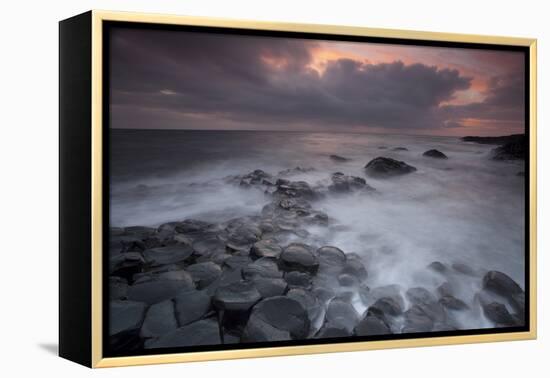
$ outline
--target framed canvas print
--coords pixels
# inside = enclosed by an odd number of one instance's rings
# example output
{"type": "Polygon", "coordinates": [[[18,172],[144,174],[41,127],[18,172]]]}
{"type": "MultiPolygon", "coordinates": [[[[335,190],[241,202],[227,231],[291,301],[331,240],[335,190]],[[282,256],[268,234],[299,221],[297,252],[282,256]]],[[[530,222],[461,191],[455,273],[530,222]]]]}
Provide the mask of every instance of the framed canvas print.
{"type": "Polygon", "coordinates": [[[479,36],[333,26],[285,24],[93,11],[60,22],[60,356],[90,367],[98,367],[479,342],[530,339],[536,337],[536,106],[536,41],[531,39],[479,36]]]}

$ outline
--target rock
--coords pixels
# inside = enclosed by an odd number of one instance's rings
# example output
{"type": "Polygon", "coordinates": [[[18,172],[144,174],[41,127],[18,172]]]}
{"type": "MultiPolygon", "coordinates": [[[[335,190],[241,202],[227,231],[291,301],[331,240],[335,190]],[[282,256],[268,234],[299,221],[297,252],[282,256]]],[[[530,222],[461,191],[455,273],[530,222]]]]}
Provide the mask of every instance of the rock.
{"type": "Polygon", "coordinates": [[[346,256],[344,252],[337,247],[329,246],[323,246],[317,250],[317,254],[319,262],[321,268],[330,268],[341,269],[344,265],[346,261],[346,256]]]}
{"type": "Polygon", "coordinates": [[[280,255],[279,264],[280,268],[285,271],[290,271],[295,270],[315,274],[319,267],[319,262],[315,252],[308,245],[300,243],[292,243],[287,246],[280,255]]]}
{"type": "Polygon", "coordinates": [[[277,328],[263,320],[262,318],[258,317],[250,318],[245,328],[242,335],[241,342],[245,343],[250,342],[267,342],[282,341],[291,340],[291,335],[289,331],[277,328]]]}
{"type": "Polygon", "coordinates": [[[328,188],[329,191],[336,193],[345,193],[353,191],[362,190],[375,190],[370,186],[369,186],[363,178],[352,176],[347,176],[340,172],[332,173],[331,179],[332,183],[328,188]]]}
{"type": "Polygon", "coordinates": [[[255,258],[269,257],[272,258],[278,258],[282,252],[282,248],[277,244],[276,240],[272,239],[265,239],[257,242],[253,245],[250,251],[252,257],[255,258]]]}
{"type": "Polygon", "coordinates": [[[184,282],[186,287],[193,288],[194,288],[194,284],[193,280],[191,276],[187,271],[183,270],[179,269],[181,270],[175,270],[158,273],[157,277],[158,277],[159,280],[169,280],[182,281],[184,282]]]}
{"type": "Polygon", "coordinates": [[[310,289],[312,281],[311,277],[308,273],[304,273],[299,271],[292,271],[284,273],[284,278],[290,288],[299,288],[310,289]]]}
{"type": "Polygon", "coordinates": [[[194,288],[184,281],[170,280],[155,280],[139,283],[129,286],[127,294],[129,300],[144,302],[150,305],[172,298],[177,295],[180,291],[193,289],[194,288]]]}
{"type": "Polygon", "coordinates": [[[436,149],[432,149],[423,153],[423,156],[439,159],[448,159],[448,158],[445,154],[440,151],[436,149]]]}
{"type": "Polygon", "coordinates": [[[469,307],[466,303],[459,299],[451,295],[447,295],[445,296],[444,296],[439,299],[439,303],[446,308],[449,309],[457,311],[465,310],[469,309],[469,307]]]}
{"type": "Polygon", "coordinates": [[[346,261],[341,271],[341,274],[348,274],[356,277],[358,281],[362,282],[368,277],[368,273],[365,267],[359,258],[348,256],[346,261]]]}
{"type": "Polygon", "coordinates": [[[382,313],[392,316],[400,316],[403,312],[403,307],[401,303],[396,299],[392,297],[382,297],[384,298],[377,299],[373,305],[369,308],[379,309],[382,313]]]}
{"type": "Polygon", "coordinates": [[[197,288],[201,289],[206,287],[215,281],[220,276],[222,271],[220,266],[213,262],[203,262],[188,266],[187,270],[190,274],[197,288]]]}
{"type": "Polygon", "coordinates": [[[329,288],[320,286],[315,286],[312,291],[317,298],[323,302],[327,302],[336,296],[335,292],[329,288]]]}
{"type": "Polygon", "coordinates": [[[294,339],[305,339],[309,333],[310,323],[306,309],[297,300],[284,296],[277,296],[262,300],[253,307],[251,314],[243,334],[243,339],[247,341],[273,341],[268,338],[277,337],[279,341],[287,333],[294,339]]]}
{"type": "Polygon", "coordinates": [[[173,230],[177,233],[193,236],[194,235],[199,235],[207,232],[214,226],[211,224],[203,221],[197,220],[190,219],[177,223],[173,230]]]}
{"type": "Polygon", "coordinates": [[[334,325],[329,323],[325,323],[319,331],[314,337],[318,339],[331,338],[339,338],[352,336],[352,332],[349,331],[348,328],[334,325]]]}
{"type": "Polygon", "coordinates": [[[491,154],[493,160],[497,160],[501,161],[506,160],[524,160],[527,152],[527,140],[524,136],[523,138],[518,138],[517,140],[509,142],[498,147],[492,150],[491,154]]]}
{"type": "Polygon", "coordinates": [[[218,288],[213,298],[213,303],[216,308],[221,311],[227,311],[246,312],[261,299],[261,295],[252,282],[244,281],[241,280],[218,288]]]}
{"type": "Polygon", "coordinates": [[[326,313],[326,322],[334,326],[344,328],[351,333],[359,320],[359,316],[353,306],[349,303],[339,299],[335,299],[330,300],[326,313]]]}
{"type": "Polygon", "coordinates": [[[224,268],[229,268],[229,270],[236,270],[241,269],[245,267],[252,262],[251,258],[249,256],[245,255],[241,255],[235,254],[225,258],[222,264],[222,268],[226,270],[228,270],[224,268]]]}
{"type": "Polygon", "coordinates": [[[284,295],[288,287],[287,283],[284,279],[280,278],[276,278],[256,277],[253,281],[256,288],[262,297],[263,298],[267,298],[275,296],[279,296],[284,295]]]}
{"type": "Polygon", "coordinates": [[[337,155],[334,154],[329,156],[330,159],[336,162],[347,162],[351,160],[351,159],[337,155]]]}
{"type": "Polygon", "coordinates": [[[170,299],[150,306],[146,313],[144,321],[140,331],[140,336],[143,338],[147,338],[158,337],[171,331],[175,330],[178,326],[174,310],[174,303],[170,299]]]}
{"type": "Polygon", "coordinates": [[[109,277],[109,296],[111,300],[120,299],[126,299],[127,295],[128,285],[126,280],[122,278],[114,276],[116,277],[109,277]]]}
{"type": "Polygon", "coordinates": [[[405,304],[403,298],[401,294],[401,286],[394,284],[392,285],[388,285],[376,287],[368,291],[368,295],[373,303],[380,299],[385,298],[391,298],[403,309],[405,308],[405,304]]]}
{"type": "Polygon", "coordinates": [[[120,333],[139,329],[142,324],[147,305],[143,302],[115,300],[110,302],[109,313],[109,335],[112,336],[120,333]]]}
{"type": "Polygon", "coordinates": [[[111,276],[118,276],[126,279],[131,280],[134,274],[142,272],[145,262],[145,261],[141,253],[137,252],[126,252],[113,255],[111,255],[109,261],[109,272],[111,276]]]}
{"type": "Polygon", "coordinates": [[[519,315],[522,320],[524,319],[525,313],[525,293],[521,292],[523,293],[514,294],[509,298],[508,299],[509,302],[514,311],[519,315]]]}
{"type": "Polygon", "coordinates": [[[413,305],[410,309],[405,312],[405,322],[401,333],[406,333],[427,332],[431,331],[434,327],[434,322],[432,318],[425,313],[421,307],[417,305],[413,305]]]}
{"type": "Polygon", "coordinates": [[[310,324],[310,336],[316,333],[321,326],[324,315],[324,306],[320,300],[313,294],[309,291],[303,289],[297,288],[293,288],[288,291],[287,296],[288,297],[295,300],[301,304],[307,311],[310,324]]]}
{"type": "Polygon", "coordinates": [[[243,278],[248,280],[252,280],[258,277],[271,278],[283,278],[283,273],[279,271],[278,266],[275,260],[267,257],[263,257],[249,264],[249,265],[242,269],[243,278]]]}
{"type": "Polygon", "coordinates": [[[436,290],[440,297],[450,296],[454,296],[454,290],[452,286],[449,282],[443,282],[436,290]]]}
{"type": "Polygon", "coordinates": [[[175,313],[179,326],[183,326],[196,321],[204,317],[211,309],[211,297],[203,291],[190,290],[182,292],[175,297],[175,313]]]}
{"type": "Polygon", "coordinates": [[[262,170],[258,169],[252,172],[245,175],[240,179],[239,185],[245,187],[257,185],[273,185],[273,177],[269,174],[262,170]]]}
{"type": "Polygon", "coordinates": [[[453,263],[452,266],[453,270],[454,270],[459,273],[469,276],[474,277],[478,276],[477,272],[471,267],[465,264],[461,263],[453,263]]]}
{"type": "Polygon", "coordinates": [[[421,308],[423,312],[431,318],[435,322],[443,322],[446,318],[445,310],[438,301],[436,297],[426,289],[421,287],[415,287],[407,290],[406,295],[409,300],[412,304],[421,308]]]}
{"type": "Polygon", "coordinates": [[[252,245],[260,239],[261,235],[261,230],[257,226],[248,224],[244,224],[233,230],[229,231],[228,239],[225,245],[232,250],[237,251],[249,251],[252,245]]]}
{"type": "Polygon", "coordinates": [[[396,147],[391,150],[393,151],[408,151],[408,149],[404,147],[396,147]]]}
{"type": "Polygon", "coordinates": [[[315,169],[311,167],[302,167],[296,166],[298,167],[286,169],[279,172],[278,171],[278,176],[288,176],[296,174],[305,173],[315,171],[315,169]]]}
{"type": "Polygon", "coordinates": [[[181,262],[187,260],[191,256],[193,252],[193,248],[188,245],[180,244],[175,244],[169,246],[150,249],[143,252],[144,257],[148,264],[152,266],[156,266],[169,264],[181,262]]]}
{"type": "Polygon", "coordinates": [[[507,299],[512,298],[513,295],[521,294],[524,292],[521,288],[514,280],[504,273],[497,271],[490,271],[485,274],[482,283],[484,289],[499,295],[507,299]]]}
{"type": "Polygon", "coordinates": [[[404,162],[385,157],[377,157],[369,162],[365,167],[365,170],[368,175],[379,178],[395,176],[407,174],[418,170],[414,167],[409,165],[404,162]]]}
{"type": "Polygon", "coordinates": [[[306,181],[296,181],[292,182],[287,180],[279,179],[276,183],[277,188],[274,194],[280,197],[293,198],[316,199],[317,195],[306,181]]]}
{"type": "Polygon", "coordinates": [[[341,286],[346,287],[354,287],[358,285],[359,284],[359,280],[354,275],[348,274],[340,274],[338,277],[338,282],[341,286]]]}
{"type": "Polygon", "coordinates": [[[486,304],[482,305],[483,312],[487,318],[491,321],[498,327],[508,327],[518,325],[516,319],[510,314],[505,305],[497,302],[493,302],[486,304]]]}
{"type": "Polygon", "coordinates": [[[391,329],[388,324],[385,323],[384,320],[367,311],[367,314],[360,321],[357,325],[354,330],[354,334],[358,336],[385,335],[392,333],[391,329]]]}
{"type": "Polygon", "coordinates": [[[447,267],[442,263],[438,261],[434,261],[428,265],[428,268],[434,271],[439,273],[443,273],[447,271],[447,267]]]}
{"type": "Polygon", "coordinates": [[[204,256],[210,256],[223,253],[227,250],[224,242],[217,237],[211,235],[204,238],[200,237],[195,240],[192,244],[192,248],[194,252],[194,255],[199,257],[204,256]]]}
{"type": "Polygon", "coordinates": [[[196,346],[207,345],[216,345],[221,344],[220,331],[217,321],[213,319],[204,319],[179,328],[160,337],[145,343],[145,348],[150,349],[176,347],[196,346]]]}

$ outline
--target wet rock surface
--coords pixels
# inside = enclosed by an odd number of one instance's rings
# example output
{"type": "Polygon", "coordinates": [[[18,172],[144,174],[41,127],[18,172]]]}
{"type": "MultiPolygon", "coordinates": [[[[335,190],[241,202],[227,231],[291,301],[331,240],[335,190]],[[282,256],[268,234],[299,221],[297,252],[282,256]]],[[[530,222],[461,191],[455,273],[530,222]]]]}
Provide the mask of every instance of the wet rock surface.
{"type": "Polygon", "coordinates": [[[439,159],[448,159],[448,158],[445,154],[440,151],[436,149],[432,149],[423,153],[423,156],[428,157],[439,159]]]}
{"type": "MultiPolygon", "coordinates": [[[[260,190],[267,201],[259,213],[215,223],[194,219],[165,223],[158,227],[140,227],[113,228],[110,233],[109,253],[110,341],[113,349],[120,351],[206,345],[349,337],[454,330],[456,317],[479,313],[495,327],[509,327],[525,324],[525,294],[522,288],[506,273],[449,261],[427,261],[421,267],[434,283],[425,287],[403,287],[394,284],[375,286],[385,273],[358,254],[330,245],[316,235],[335,230],[339,227],[321,205],[326,196],[362,198],[361,192],[375,191],[364,178],[337,172],[319,184],[299,180],[312,169],[296,167],[274,174],[258,169],[241,176],[230,177],[226,180],[241,190],[260,190]],[[481,288],[474,301],[463,293],[462,280],[468,280],[472,287],[481,288]]],[[[364,173],[377,179],[415,172],[416,168],[397,160],[381,157],[368,163],[364,173]]],[[[334,155],[329,158],[338,163],[349,161],[345,157],[334,155]]],[[[371,239],[367,236],[364,241],[367,250],[371,239]]],[[[398,147],[393,151],[407,151],[398,147]]]]}
{"type": "Polygon", "coordinates": [[[397,176],[408,174],[416,171],[416,168],[402,161],[399,161],[391,158],[385,157],[377,157],[369,162],[365,167],[365,172],[370,176],[378,178],[397,176]]]}

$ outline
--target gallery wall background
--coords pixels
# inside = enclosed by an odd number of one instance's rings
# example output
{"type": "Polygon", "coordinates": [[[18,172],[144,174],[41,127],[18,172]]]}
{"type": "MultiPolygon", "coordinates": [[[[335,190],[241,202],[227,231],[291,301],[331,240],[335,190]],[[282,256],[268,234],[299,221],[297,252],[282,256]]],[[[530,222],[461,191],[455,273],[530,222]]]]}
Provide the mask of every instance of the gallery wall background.
{"type": "Polygon", "coordinates": [[[539,1],[477,1],[463,0],[459,2],[423,1],[397,1],[373,2],[341,0],[337,2],[279,0],[270,2],[208,0],[150,1],[60,1],[48,4],[37,1],[12,2],[5,5],[1,36],[3,49],[2,68],[2,117],[0,159],[2,163],[1,224],[3,232],[0,321],[3,331],[1,372],[12,377],[47,372],[61,376],[81,377],[93,374],[108,377],[126,374],[136,377],[164,376],[223,377],[259,376],[263,377],[301,376],[330,377],[335,375],[386,376],[463,377],[468,375],[505,377],[540,376],[547,366],[546,356],[550,350],[550,331],[545,321],[548,316],[544,295],[549,289],[547,250],[550,246],[550,240],[543,230],[550,229],[549,175],[545,165],[550,164],[550,133],[547,128],[550,102],[549,82],[550,50],[545,5],[539,1]],[[55,356],[57,339],[57,197],[58,193],[57,122],[57,21],[92,8],[307,23],[321,23],[465,33],[538,37],[539,171],[539,238],[538,242],[539,268],[539,337],[537,341],[484,344],[291,357],[115,369],[92,372],[55,356]]]}

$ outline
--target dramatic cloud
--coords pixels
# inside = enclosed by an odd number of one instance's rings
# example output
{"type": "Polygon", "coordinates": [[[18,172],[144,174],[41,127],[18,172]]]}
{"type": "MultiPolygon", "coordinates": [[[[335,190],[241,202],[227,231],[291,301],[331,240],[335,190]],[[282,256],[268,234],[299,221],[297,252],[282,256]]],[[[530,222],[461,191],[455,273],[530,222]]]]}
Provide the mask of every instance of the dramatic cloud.
{"type": "MultiPolygon", "coordinates": [[[[440,52],[432,65],[421,59],[413,63],[415,49],[409,47],[403,63],[399,55],[389,57],[386,62],[370,60],[365,44],[361,44],[361,52],[353,55],[327,50],[331,42],[200,33],[115,29],[111,41],[111,126],[133,128],[183,128],[285,130],[387,130],[391,132],[408,132],[445,133],[449,130],[484,126],[492,131],[498,124],[520,129],[523,124],[523,74],[511,71],[504,76],[479,78],[458,68],[459,64],[444,66],[439,63],[442,59],[440,52]],[[477,98],[474,102],[464,102],[459,96],[477,98]],[[481,90],[472,84],[477,80],[482,82],[481,90]]],[[[333,47],[352,49],[353,45],[335,41],[333,47]]],[[[383,46],[388,52],[392,46],[383,46]]],[[[382,55],[379,44],[377,54],[382,55]]]]}

